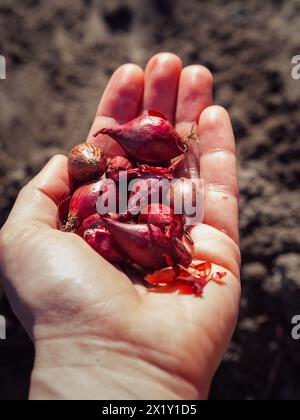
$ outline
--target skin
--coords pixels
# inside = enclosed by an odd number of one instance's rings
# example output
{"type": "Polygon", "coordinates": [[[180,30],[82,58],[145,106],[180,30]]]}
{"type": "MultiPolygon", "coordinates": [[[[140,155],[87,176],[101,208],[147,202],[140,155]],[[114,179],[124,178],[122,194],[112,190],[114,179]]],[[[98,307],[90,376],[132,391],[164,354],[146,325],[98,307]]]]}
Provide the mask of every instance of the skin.
{"type": "Polygon", "coordinates": [[[212,378],[223,357],[236,325],[240,296],[239,268],[240,262],[238,223],[238,188],[234,137],[228,114],[222,107],[212,106],[213,79],[209,71],[198,64],[183,69],[180,59],[173,54],[163,53],[153,57],[144,70],[133,64],[124,65],[114,73],[101,99],[94,122],[87,141],[100,143],[110,155],[123,152],[115,142],[104,136],[96,140],[92,135],[104,126],[123,123],[135,117],[144,109],[155,109],[166,114],[182,134],[189,133],[193,122],[197,122],[201,141],[187,157],[186,170],[199,170],[206,183],[205,220],[192,230],[195,258],[212,262],[215,270],[227,272],[224,286],[208,283],[203,298],[173,294],[151,294],[141,285],[133,285],[131,281],[99,256],[78,236],[61,232],[56,229],[57,205],[70,194],[66,156],[55,156],[47,165],[20,193],[12,211],[0,234],[0,259],[5,279],[3,285],[12,307],[34,341],[36,356],[30,392],[30,399],[206,399],[212,378]]]}

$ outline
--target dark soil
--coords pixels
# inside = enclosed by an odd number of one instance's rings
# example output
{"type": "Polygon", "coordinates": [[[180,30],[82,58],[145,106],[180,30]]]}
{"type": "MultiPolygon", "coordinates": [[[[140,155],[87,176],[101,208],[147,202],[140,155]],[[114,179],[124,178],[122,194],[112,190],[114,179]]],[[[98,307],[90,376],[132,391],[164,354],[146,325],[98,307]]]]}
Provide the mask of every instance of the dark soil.
{"type": "MultiPolygon", "coordinates": [[[[228,108],[232,116],[237,137],[240,162],[242,251],[243,255],[243,295],[239,325],[233,342],[213,384],[211,399],[300,399],[300,343],[291,339],[291,320],[293,315],[300,314],[300,188],[300,82],[291,78],[291,57],[299,53],[300,5],[298,0],[205,1],[187,0],[130,0],[124,1],[62,0],[0,0],[0,53],[7,58],[7,81],[0,80],[0,193],[0,227],[5,220],[19,190],[44,164],[55,153],[68,151],[72,145],[83,141],[91,123],[101,92],[113,70],[128,60],[144,65],[151,54],[167,50],[180,54],[185,64],[200,63],[207,65],[215,74],[215,102],[228,108]]],[[[0,313],[9,319],[8,340],[0,342],[0,399],[26,399],[33,356],[33,349],[18,322],[13,316],[4,297],[0,300],[0,313]]]]}

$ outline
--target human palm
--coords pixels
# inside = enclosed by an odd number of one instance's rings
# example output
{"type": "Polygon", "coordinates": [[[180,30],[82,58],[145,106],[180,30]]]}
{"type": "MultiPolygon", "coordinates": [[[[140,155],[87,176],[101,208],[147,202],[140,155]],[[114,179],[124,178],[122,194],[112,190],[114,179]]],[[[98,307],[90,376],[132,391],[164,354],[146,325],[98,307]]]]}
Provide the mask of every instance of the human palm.
{"type": "Polygon", "coordinates": [[[186,164],[193,171],[200,169],[200,175],[205,181],[205,222],[195,227],[191,234],[195,243],[193,251],[195,259],[212,262],[214,270],[227,272],[223,286],[209,282],[202,297],[187,295],[151,293],[141,284],[133,284],[129,278],[101,258],[78,236],[56,230],[57,206],[70,192],[66,157],[56,156],[31,183],[23,189],[9,218],[1,233],[0,243],[2,267],[6,278],[4,286],[14,310],[36,343],[75,337],[86,337],[99,342],[102,347],[130,360],[140,360],[150,366],[153,386],[143,398],[160,397],[158,382],[162,382],[171,389],[167,397],[194,398],[205,398],[211,379],[223,356],[235,326],[240,296],[239,271],[240,257],[238,245],[238,193],[234,139],[228,115],[221,107],[211,107],[212,79],[208,70],[201,66],[191,66],[183,69],[180,60],[172,54],[159,54],[151,59],[144,73],[138,66],[126,65],[118,69],[109,83],[102,98],[87,141],[100,143],[108,155],[123,153],[119,145],[106,136],[95,139],[92,135],[103,127],[123,123],[134,118],[144,109],[153,109],[165,113],[183,135],[189,133],[194,122],[199,123],[200,144],[188,154],[186,164]]]}

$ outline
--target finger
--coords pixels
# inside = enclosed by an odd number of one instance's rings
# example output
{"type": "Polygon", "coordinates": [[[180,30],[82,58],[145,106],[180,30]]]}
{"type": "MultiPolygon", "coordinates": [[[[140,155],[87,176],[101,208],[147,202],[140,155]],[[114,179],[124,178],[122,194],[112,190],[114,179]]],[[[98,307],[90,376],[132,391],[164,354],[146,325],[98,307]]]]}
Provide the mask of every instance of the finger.
{"type": "Polygon", "coordinates": [[[144,73],[141,68],[133,64],[127,64],[122,66],[115,72],[107,86],[98,107],[96,116],[87,139],[87,142],[97,143],[102,147],[104,152],[109,156],[119,154],[124,154],[123,150],[117,143],[107,136],[99,136],[95,139],[94,134],[104,127],[115,126],[126,122],[136,117],[140,111],[143,96],[144,84],[144,73]]]}
{"type": "Polygon", "coordinates": [[[119,126],[116,120],[108,117],[99,117],[101,116],[95,118],[90,131],[87,138],[86,143],[92,143],[96,144],[100,146],[105,156],[112,158],[116,156],[125,156],[125,151],[117,142],[107,135],[97,135],[97,137],[93,136],[97,133],[103,128],[119,126]]]}
{"type": "Polygon", "coordinates": [[[184,68],[181,74],[179,82],[178,101],[176,115],[176,123],[179,124],[186,122],[198,122],[200,115],[204,109],[211,105],[212,105],[213,78],[211,72],[206,67],[199,65],[193,65],[184,68]]]}
{"type": "Polygon", "coordinates": [[[138,113],[140,108],[143,95],[144,83],[144,72],[139,66],[132,64],[126,64],[122,66],[114,73],[105,90],[99,105],[97,112],[97,116],[106,116],[114,119],[119,123],[124,123],[134,118],[138,113]]]}
{"type": "Polygon", "coordinates": [[[240,269],[241,259],[239,247],[229,236],[215,228],[207,225],[208,224],[199,224],[192,229],[190,233],[194,243],[192,247],[192,252],[195,259],[203,261],[209,261],[214,264],[222,267],[228,270],[238,279],[240,278],[240,269]]]}
{"type": "Polygon", "coordinates": [[[238,244],[239,239],[238,224],[238,199],[239,191],[237,175],[236,152],[235,141],[229,115],[223,108],[215,106],[210,107],[203,111],[199,121],[200,149],[200,173],[206,184],[205,203],[205,217],[204,222],[224,232],[238,244]]]}
{"type": "Polygon", "coordinates": [[[16,226],[19,225],[34,224],[41,223],[50,227],[57,228],[58,204],[71,195],[70,191],[67,166],[67,157],[58,155],[51,159],[41,172],[28,184],[22,189],[18,197],[6,225],[16,226]]]}
{"type": "MultiPolygon", "coordinates": [[[[178,96],[176,118],[176,128],[184,138],[188,138],[192,133],[197,134],[197,128],[194,122],[198,122],[200,115],[204,109],[212,104],[213,77],[208,69],[199,65],[194,65],[184,68],[180,76],[178,96]]],[[[196,178],[200,177],[200,166],[199,159],[200,155],[199,146],[196,142],[191,140],[189,144],[189,150],[184,161],[184,166],[180,174],[185,177],[196,178]]]]}
{"type": "Polygon", "coordinates": [[[169,53],[160,53],[152,58],[146,66],[145,75],[144,109],[152,109],[166,114],[170,121],[174,123],[175,119],[176,107],[177,100],[178,84],[182,68],[182,62],[176,55],[169,53]]]}

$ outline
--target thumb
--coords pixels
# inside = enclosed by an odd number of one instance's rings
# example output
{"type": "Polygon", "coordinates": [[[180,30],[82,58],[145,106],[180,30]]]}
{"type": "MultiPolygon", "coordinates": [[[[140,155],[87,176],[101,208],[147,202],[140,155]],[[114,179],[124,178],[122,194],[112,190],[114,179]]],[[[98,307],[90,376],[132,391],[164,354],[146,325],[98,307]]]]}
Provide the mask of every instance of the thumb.
{"type": "Polygon", "coordinates": [[[55,155],[48,163],[38,175],[21,190],[14,206],[5,226],[12,226],[17,227],[24,224],[28,225],[40,223],[53,228],[57,228],[58,204],[71,195],[70,191],[67,166],[67,157],[60,155],[55,155]]]}

